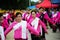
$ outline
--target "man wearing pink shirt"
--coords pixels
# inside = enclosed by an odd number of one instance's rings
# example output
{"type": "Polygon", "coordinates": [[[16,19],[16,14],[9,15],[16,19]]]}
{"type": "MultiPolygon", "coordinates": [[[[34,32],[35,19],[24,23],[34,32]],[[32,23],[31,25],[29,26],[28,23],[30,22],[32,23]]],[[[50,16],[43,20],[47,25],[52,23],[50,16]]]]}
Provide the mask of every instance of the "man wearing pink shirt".
{"type": "MultiPolygon", "coordinates": [[[[47,13],[44,8],[40,7],[42,8],[39,8],[39,12],[38,15],[39,13],[38,17],[46,24],[44,25],[47,25],[47,21],[53,25],[55,25],[55,24],[49,17],[47,13]]],[[[42,40],[46,40],[45,37],[45,33],[43,27],[42,30],[42,34],[43,32],[42,39],[42,40]]]]}

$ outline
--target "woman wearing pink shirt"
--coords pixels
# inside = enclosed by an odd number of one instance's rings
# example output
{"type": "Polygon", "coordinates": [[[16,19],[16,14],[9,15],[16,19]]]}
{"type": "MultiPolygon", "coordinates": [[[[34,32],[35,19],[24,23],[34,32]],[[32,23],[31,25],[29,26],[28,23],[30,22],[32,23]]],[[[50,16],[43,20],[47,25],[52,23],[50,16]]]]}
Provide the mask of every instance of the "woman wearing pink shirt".
{"type": "MultiPolygon", "coordinates": [[[[52,13],[52,17],[51,18],[54,23],[57,24],[55,21],[57,18],[58,12],[56,8],[55,8],[52,13]]],[[[52,26],[52,31],[55,32],[57,31],[57,27],[53,25],[52,24],[53,28],[52,26]]]]}
{"type": "Polygon", "coordinates": [[[60,7],[59,10],[57,14],[55,22],[57,24],[57,28],[59,29],[60,32],[60,7]]]}
{"type": "Polygon", "coordinates": [[[0,13],[1,16],[2,14],[2,20],[0,24],[2,24],[0,25],[4,28],[4,32],[8,27],[9,25],[7,21],[7,20],[4,19],[3,14],[4,13],[0,13]]]}
{"type": "Polygon", "coordinates": [[[43,31],[47,33],[47,29],[45,24],[37,17],[36,16],[36,12],[37,11],[33,10],[31,12],[32,17],[29,22],[29,23],[33,28],[34,26],[34,29],[38,31],[40,34],[40,36],[36,36],[32,34],[31,35],[32,40],[41,40],[41,38],[40,38],[42,34],[42,28],[45,30],[43,31]]]}
{"type": "Polygon", "coordinates": [[[31,14],[30,10],[27,10],[27,11],[23,13],[22,18],[23,19],[27,21],[28,23],[32,17],[31,14]]]}
{"type": "Polygon", "coordinates": [[[6,21],[4,25],[5,26],[5,27],[3,27],[2,22],[3,24],[3,13],[0,13],[0,40],[5,40],[4,32],[4,28],[7,27],[5,25],[6,25],[6,21]]]}
{"type": "Polygon", "coordinates": [[[16,19],[15,20],[5,32],[5,36],[6,35],[13,29],[14,29],[14,39],[17,40],[27,40],[28,38],[27,29],[31,31],[33,33],[31,34],[39,35],[39,32],[32,27],[25,21],[22,20],[22,14],[18,12],[17,14],[16,12],[16,19]]]}
{"type": "Polygon", "coordinates": [[[5,12],[3,15],[5,20],[6,19],[9,24],[10,24],[11,20],[12,22],[11,14],[12,14],[10,10],[9,12],[5,12]]]}
{"type": "MultiPolygon", "coordinates": [[[[47,13],[44,8],[40,7],[42,8],[39,8],[39,13],[37,13],[41,16],[38,16],[45,24],[47,27],[47,21],[53,25],[55,25],[55,24],[49,17],[47,13]]],[[[43,32],[42,39],[42,40],[46,40],[45,35],[44,29],[42,27],[42,34],[43,32]]]]}

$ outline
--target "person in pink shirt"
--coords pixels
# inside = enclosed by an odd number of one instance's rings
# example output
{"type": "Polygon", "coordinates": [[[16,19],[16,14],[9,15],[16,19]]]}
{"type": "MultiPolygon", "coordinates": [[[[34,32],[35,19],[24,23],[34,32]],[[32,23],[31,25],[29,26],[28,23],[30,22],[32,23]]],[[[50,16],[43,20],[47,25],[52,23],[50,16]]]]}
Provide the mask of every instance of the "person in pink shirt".
{"type": "Polygon", "coordinates": [[[27,40],[28,38],[27,29],[31,31],[32,33],[33,34],[37,36],[39,35],[39,32],[29,25],[29,23],[27,23],[27,22],[22,20],[22,14],[18,12],[17,14],[16,12],[16,19],[15,20],[9,27],[5,32],[4,35],[5,33],[5,37],[13,28],[14,30],[14,40],[27,40]]]}
{"type": "MultiPolygon", "coordinates": [[[[55,25],[55,24],[49,17],[47,13],[44,8],[40,7],[42,8],[39,8],[39,13],[37,14],[41,15],[37,17],[40,18],[45,24],[47,27],[47,21],[53,25],[55,25]]],[[[42,27],[43,32],[42,30],[43,35],[42,36],[42,40],[46,40],[45,35],[44,29],[42,27]]]]}
{"type": "Polygon", "coordinates": [[[10,11],[6,12],[3,14],[4,20],[5,18],[10,25],[11,20],[12,22],[11,13],[12,15],[11,11],[9,12],[10,11]]]}
{"type": "MultiPolygon", "coordinates": [[[[55,8],[52,13],[52,17],[51,18],[53,22],[57,25],[58,24],[54,21],[57,19],[58,12],[56,8],[55,8]]],[[[57,26],[51,25],[55,27],[52,27],[52,31],[55,33],[57,30],[57,26]]]]}
{"type": "Polygon", "coordinates": [[[60,7],[56,17],[55,22],[57,24],[57,28],[59,29],[60,32],[60,7]]]}
{"type": "Polygon", "coordinates": [[[22,18],[23,19],[27,21],[28,23],[32,17],[31,14],[31,13],[29,9],[27,9],[26,12],[23,13],[22,18]]]}
{"type": "Polygon", "coordinates": [[[7,21],[8,20],[3,19],[2,25],[4,29],[4,32],[9,26],[9,25],[7,21]]]}
{"type": "Polygon", "coordinates": [[[4,19],[3,14],[4,13],[0,13],[1,16],[2,14],[2,18],[0,19],[2,19],[0,25],[1,23],[1,25],[4,29],[4,31],[8,28],[9,24],[8,24],[7,20],[4,19]]]}
{"type": "Polygon", "coordinates": [[[41,40],[41,38],[40,38],[42,34],[42,28],[43,28],[45,33],[47,33],[47,29],[45,24],[37,17],[36,16],[36,10],[32,10],[31,13],[32,17],[29,22],[29,23],[33,28],[34,26],[34,29],[38,31],[40,34],[40,36],[38,37],[34,36],[36,35],[31,34],[31,36],[32,40],[41,40]]]}
{"type": "Polygon", "coordinates": [[[3,13],[0,13],[0,24],[2,27],[3,17],[3,13]]]}
{"type": "MultiPolygon", "coordinates": [[[[43,19],[44,19],[48,21],[50,23],[54,25],[56,24],[49,18],[49,17],[47,13],[47,11],[45,11],[45,9],[41,7],[40,9],[39,7],[39,11],[36,15],[39,19],[41,16],[41,19],[43,15],[43,19]],[[37,16],[38,15],[40,16],[37,16]]],[[[45,20],[41,20],[43,21],[45,20]]]]}
{"type": "Polygon", "coordinates": [[[7,27],[6,21],[2,20],[5,19],[3,17],[3,13],[0,13],[0,40],[5,40],[4,31],[4,29],[8,28],[7,27]],[[5,23],[5,24],[2,23],[6,22],[5,23]]]}

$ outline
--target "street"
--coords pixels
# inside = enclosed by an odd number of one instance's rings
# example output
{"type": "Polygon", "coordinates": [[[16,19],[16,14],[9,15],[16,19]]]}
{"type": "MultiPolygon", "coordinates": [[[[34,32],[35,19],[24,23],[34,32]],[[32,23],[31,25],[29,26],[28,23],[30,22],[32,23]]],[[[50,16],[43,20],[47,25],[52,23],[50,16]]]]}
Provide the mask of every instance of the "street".
{"type": "MultiPolygon", "coordinates": [[[[60,31],[59,33],[58,29],[56,33],[53,33],[51,29],[48,29],[48,34],[46,34],[46,40],[60,40],[60,31]]],[[[7,36],[7,40],[14,40],[13,37],[13,29],[7,36]]],[[[27,40],[31,40],[30,35],[29,33],[29,39],[27,40]]]]}
{"type": "Polygon", "coordinates": [[[51,29],[47,30],[49,31],[47,36],[47,33],[46,35],[46,39],[49,40],[60,40],[60,31],[59,33],[58,29],[56,33],[53,33],[51,29]]]}

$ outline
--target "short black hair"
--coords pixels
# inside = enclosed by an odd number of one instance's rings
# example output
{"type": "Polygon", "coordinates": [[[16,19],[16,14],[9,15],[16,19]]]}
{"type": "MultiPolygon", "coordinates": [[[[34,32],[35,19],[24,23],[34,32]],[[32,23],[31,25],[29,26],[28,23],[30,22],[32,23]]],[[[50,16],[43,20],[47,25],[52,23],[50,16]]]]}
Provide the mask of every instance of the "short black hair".
{"type": "Polygon", "coordinates": [[[40,7],[39,10],[41,9],[45,9],[42,7],[40,7]]]}
{"type": "Polygon", "coordinates": [[[16,13],[16,17],[20,14],[22,18],[22,13],[18,12],[16,13]]]}
{"type": "Polygon", "coordinates": [[[3,13],[0,13],[0,17],[3,16],[3,13]]]}
{"type": "Polygon", "coordinates": [[[32,12],[35,12],[35,15],[37,13],[36,10],[32,10],[31,13],[32,15],[32,12]]]}
{"type": "Polygon", "coordinates": [[[57,11],[57,8],[52,9],[55,10],[57,11]]]}

